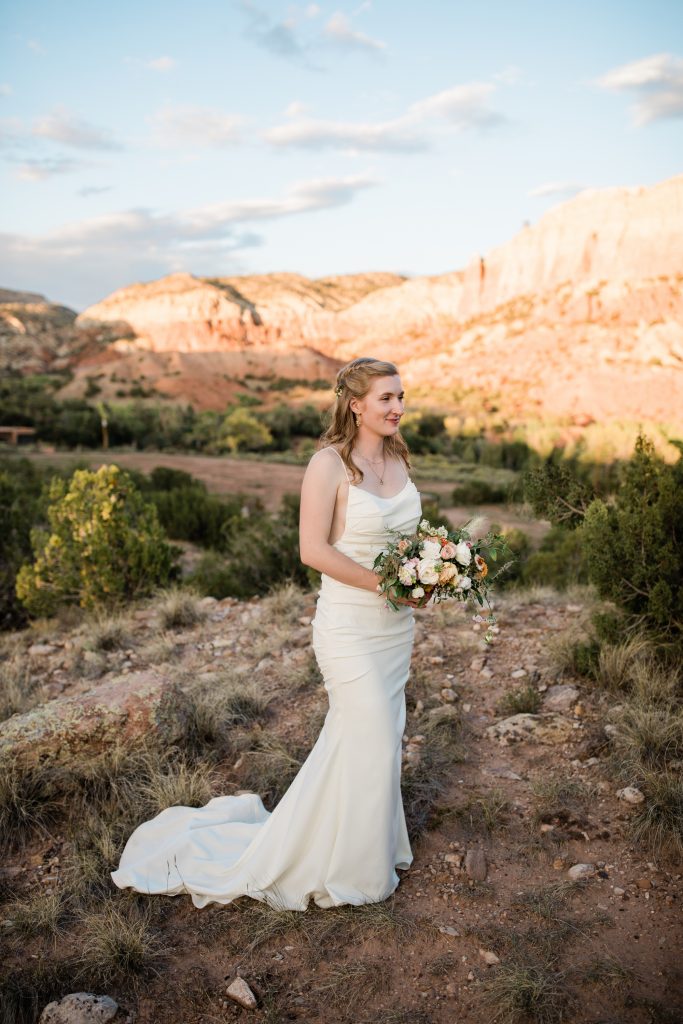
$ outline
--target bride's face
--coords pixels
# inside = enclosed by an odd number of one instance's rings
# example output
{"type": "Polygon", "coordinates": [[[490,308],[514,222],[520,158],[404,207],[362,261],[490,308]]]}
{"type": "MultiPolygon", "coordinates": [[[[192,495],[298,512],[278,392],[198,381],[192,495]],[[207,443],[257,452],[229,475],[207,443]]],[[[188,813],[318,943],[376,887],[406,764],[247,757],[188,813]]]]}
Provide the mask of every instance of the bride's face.
{"type": "Polygon", "coordinates": [[[391,436],[398,431],[401,417],[404,411],[404,394],[399,375],[393,375],[373,378],[369,392],[363,399],[352,403],[353,412],[361,412],[361,428],[365,427],[385,436],[391,436]]]}

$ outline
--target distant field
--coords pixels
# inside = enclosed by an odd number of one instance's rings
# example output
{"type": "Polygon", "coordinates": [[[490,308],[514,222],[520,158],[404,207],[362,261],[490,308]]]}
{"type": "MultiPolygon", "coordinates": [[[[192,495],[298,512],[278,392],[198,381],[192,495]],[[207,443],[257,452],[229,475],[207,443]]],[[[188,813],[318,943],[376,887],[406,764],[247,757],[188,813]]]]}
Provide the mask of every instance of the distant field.
{"type": "MultiPolygon", "coordinates": [[[[39,452],[31,450],[19,450],[20,454],[43,465],[54,464],[62,465],[77,461],[85,461],[94,467],[111,462],[147,473],[151,472],[156,466],[164,466],[186,471],[203,482],[212,494],[230,494],[236,491],[259,495],[268,511],[276,511],[284,493],[299,493],[306,466],[270,460],[166,453],[162,452],[146,452],[87,450],[80,452],[39,452]]],[[[424,477],[417,471],[412,474],[419,491],[424,497],[439,496],[444,513],[456,524],[468,518],[475,509],[485,514],[504,528],[517,527],[526,531],[535,547],[549,528],[549,523],[526,517],[521,506],[500,504],[472,506],[452,506],[447,504],[454,482],[424,477]]]]}

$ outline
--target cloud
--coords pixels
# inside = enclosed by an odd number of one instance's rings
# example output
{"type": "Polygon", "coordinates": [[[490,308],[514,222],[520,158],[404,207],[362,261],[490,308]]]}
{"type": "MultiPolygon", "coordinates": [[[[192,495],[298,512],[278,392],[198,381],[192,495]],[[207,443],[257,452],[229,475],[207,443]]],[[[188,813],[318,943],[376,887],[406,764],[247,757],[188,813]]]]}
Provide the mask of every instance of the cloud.
{"type": "Polygon", "coordinates": [[[44,46],[38,40],[34,39],[28,39],[26,45],[30,49],[35,53],[39,55],[43,55],[47,52],[44,46]]]}
{"type": "Polygon", "coordinates": [[[0,96],[9,96],[13,94],[13,90],[12,86],[8,83],[0,83],[0,96]]]}
{"type": "Polygon", "coordinates": [[[309,109],[309,105],[299,101],[293,101],[284,109],[284,116],[289,117],[295,117],[306,112],[306,110],[309,109]]]}
{"type": "Polygon", "coordinates": [[[318,150],[329,148],[356,151],[417,152],[429,149],[428,140],[420,134],[416,134],[412,125],[400,118],[392,121],[372,123],[348,123],[309,119],[275,127],[263,133],[265,140],[278,147],[297,147],[318,150]]]}
{"type": "Polygon", "coordinates": [[[292,61],[305,67],[310,70],[320,71],[324,70],[310,57],[313,49],[310,43],[306,43],[299,39],[294,30],[296,23],[296,17],[291,17],[286,21],[273,21],[267,13],[261,9],[251,0],[238,0],[237,5],[248,18],[250,24],[244,36],[261,48],[276,56],[292,61]]]}
{"type": "Polygon", "coordinates": [[[302,119],[267,130],[262,137],[276,147],[294,146],[311,149],[340,148],[353,151],[379,150],[390,152],[418,152],[430,149],[430,122],[441,120],[459,130],[497,126],[506,122],[506,118],[489,107],[488,99],[497,86],[484,82],[472,82],[447,89],[411,104],[403,115],[391,120],[372,123],[366,122],[338,122],[326,120],[302,119]]]}
{"type": "Polygon", "coordinates": [[[145,60],[135,57],[124,57],[122,62],[140,66],[147,69],[159,72],[167,72],[175,69],[178,62],[173,58],[169,56],[162,56],[145,60]]]}
{"type": "Polygon", "coordinates": [[[180,147],[189,145],[207,147],[221,147],[234,144],[241,141],[240,129],[246,119],[241,115],[225,114],[219,110],[189,105],[181,105],[166,108],[145,119],[152,125],[152,141],[158,145],[166,147],[180,147]]]}
{"type": "Polygon", "coordinates": [[[44,158],[33,158],[25,159],[19,166],[17,175],[21,180],[32,181],[42,181],[62,174],[74,172],[87,166],[86,162],[65,157],[46,157],[44,158]]]}
{"type": "Polygon", "coordinates": [[[351,49],[360,49],[374,52],[386,49],[386,42],[375,40],[353,29],[346,15],[341,12],[334,12],[325,26],[324,33],[327,38],[340,46],[351,49]]]}
{"type": "Polygon", "coordinates": [[[668,53],[660,53],[625,64],[613,69],[596,80],[595,84],[605,89],[617,92],[631,92],[636,96],[636,102],[632,108],[633,123],[638,128],[656,120],[670,118],[679,118],[683,116],[683,59],[668,53]]]}
{"type": "Polygon", "coordinates": [[[164,56],[157,58],[146,61],[145,66],[152,70],[156,71],[165,72],[173,69],[177,66],[177,62],[172,58],[168,56],[164,56]]]}
{"type": "Polygon", "coordinates": [[[99,194],[112,190],[113,186],[109,185],[104,186],[84,186],[78,189],[77,194],[82,197],[99,194]]]}
{"type": "Polygon", "coordinates": [[[505,84],[510,85],[514,84],[522,77],[522,69],[515,65],[509,65],[501,71],[492,75],[492,78],[505,84]]]}
{"type": "Polygon", "coordinates": [[[10,288],[30,281],[33,287],[79,308],[132,280],[151,279],[176,270],[210,274],[225,272],[244,249],[263,244],[263,239],[249,224],[347,205],[361,191],[380,183],[366,174],[351,177],[315,179],[294,183],[282,197],[220,202],[169,214],[160,213],[148,208],[134,208],[66,224],[40,236],[0,233],[0,277],[10,288]]]}
{"type": "Polygon", "coordinates": [[[32,132],[34,136],[50,139],[78,149],[117,150],[123,148],[111,135],[71,113],[62,106],[58,106],[53,113],[34,119],[32,132]]]}
{"type": "Polygon", "coordinates": [[[559,196],[564,198],[568,198],[572,197],[589,186],[568,182],[561,182],[551,182],[540,185],[528,191],[528,196],[533,197],[559,196]]]}

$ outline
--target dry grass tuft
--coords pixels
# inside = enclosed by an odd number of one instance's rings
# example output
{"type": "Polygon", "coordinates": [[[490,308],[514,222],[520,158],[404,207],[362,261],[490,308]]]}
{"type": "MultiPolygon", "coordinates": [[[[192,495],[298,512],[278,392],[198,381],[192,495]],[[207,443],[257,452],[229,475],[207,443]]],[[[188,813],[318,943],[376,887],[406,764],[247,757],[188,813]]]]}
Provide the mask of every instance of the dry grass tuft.
{"type": "Polygon", "coordinates": [[[86,620],[84,627],[84,635],[83,645],[84,649],[96,652],[108,652],[122,649],[131,645],[133,639],[131,622],[128,616],[118,612],[112,614],[102,610],[98,610],[86,620]]]}
{"type": "Polygon", "coordinates": [[[568,809],[578,807],[597,795],[597,790],[593,787],[589,786],[585,781],[553,775],[547,775],[531,779],[529,785],[530,794],[534,803],[532,819],[534,825],[559,813],[566,814],[568,809]]]}
{"type": "Polygon", "coordinates": [[[381,961],[363,960],[352,960],[345,962],[338,962],[330,964],[323,981],[313,987],[312,992],[323,999],[325,1003],[340,1012],[346,1014],[354,1013],[363,1002],[378,996],[390,993],[390,979],[381,961]]]}
{"type": "Polygon", "coordinates": [[[138,980],[160,975],[162,965],[171,952],[152,927],[152,911],[148,905],[143,908],[117,898],[103,900],[96,908],[84,912],[79,919],[79,932],[82,938],[82,949],[78,959],[80,977],[87,977],[90,984],[95,980],[103,987],[117,981],[124,981],[128,986],[138,980]]]}
{"type": "Polygon", "coordinates": [[[30,660],[16,653],[0,665],[0,721],[4,721],[15,713],[24,713],[48,698],[41,677],[31,669],[30,660]]]}
{"type": "Polygon", "coordinates": [[[207,611],[200,606],[201,596],[198,591],[186,586],[174,585],[158,591],[157,595],[156,608],[161,628],[169,630],[186,628],[201,624],[207,617],[207,611]]]}
{"type": "Polygon", "coordinates": [[[4,908],[4,919],[5,927],[10,926],[12,930],[27,938],[43,935],[55,937],[63,930],[68,914],[68,900],[62,891],[44,892],[39,890],[27,896],[14,900],[4,908]]]}
{"type": "Polygon", "coordinates": [[[498,713],[504,715],[512,715],[520,713],[536,714],[542,702],[542,696],[535,686],[529,684],[522,687],[515,687],[507,691],[499,701],[496,708],[498,713]]]}
{"type": "Polygon", "coordinates": [[[617,644],[603,644],[599,652],[596,673],[596,679],[599,685],[612,692],[617,692],[629,689],[632,681],[632,674],[636,666],[651,650],[651,643],[643,635],[634,635],[617,644]]]}
{"type": "Polygon", "coordinates": [[[493,971],[488,973],[482,982],[482,1001],[492,1014],[490,1019],[497,1024],[520,1024],[531,1019],[537,1024],[557,1024],[564,1019],[573,1002],[573,998],[569,989],[567,972],[558,969],[555,961],[525,957],[498,964],[493,971]]]}

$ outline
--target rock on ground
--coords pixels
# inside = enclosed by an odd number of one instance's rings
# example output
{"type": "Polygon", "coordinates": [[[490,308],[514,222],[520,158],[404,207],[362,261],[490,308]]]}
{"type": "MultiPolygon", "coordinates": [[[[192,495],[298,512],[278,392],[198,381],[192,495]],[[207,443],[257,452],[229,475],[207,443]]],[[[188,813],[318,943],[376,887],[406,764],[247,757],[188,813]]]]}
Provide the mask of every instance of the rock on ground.
{"type": "Polygon", "coordinates": [[[120,743],[134,745],[152,733],[162,744],[171,744],[183,737],[189,723],[190,701],[176,683],[152,670],[120,675],[79,695],[52,700],[23,714],[16,714],[0,725],[0,762],[10,760],[21,769],[43,765],[73,767],[82,759],[84,753],[94,754],[120,743]]]}
{"type": "Polygon", "coordinates": [[[105,1024],[115,1018],[119,1009],[118,1004],[110,997],[106,995],[96,995],[84,992],[66,994],[60,1001],[53,1001],[44,1008],[39,1019],[39,1024],[105,1024]]]}
{"type": "Polygon", "coordinates": [[[574,731],[572,723],[558,714],[535,714],[521,713],[509,717],[487,728],[486,733],[491,739],[496,739],[503,745],[522,740],[531,739],[544,744],[556,744],[565,742],[572,737],[574,731]]]}

